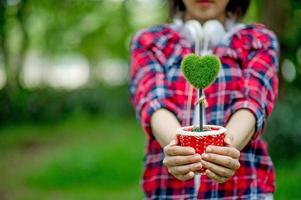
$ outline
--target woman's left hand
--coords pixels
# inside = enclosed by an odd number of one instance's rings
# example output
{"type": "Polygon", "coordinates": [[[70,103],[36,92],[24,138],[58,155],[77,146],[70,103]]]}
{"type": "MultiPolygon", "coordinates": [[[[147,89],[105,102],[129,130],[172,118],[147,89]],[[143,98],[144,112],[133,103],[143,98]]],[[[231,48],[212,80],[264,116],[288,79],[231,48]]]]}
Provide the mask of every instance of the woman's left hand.
{"type": "Polygon", "coordinates": [[[227,137],[226,135],[225,140],[226,146],[222,147],[218,146],[208,146],[204,154],[202,154],[202,166],[206,168],[205,174],[210,178],[214,180],[219,183],[223,183],[230,179],[235,173],[236,170],[239,169],[240,165],[239,160],[240,155],[240,151],[235,148],[230,146],[230,142],[231,140],[228,135],[227,137]]]}

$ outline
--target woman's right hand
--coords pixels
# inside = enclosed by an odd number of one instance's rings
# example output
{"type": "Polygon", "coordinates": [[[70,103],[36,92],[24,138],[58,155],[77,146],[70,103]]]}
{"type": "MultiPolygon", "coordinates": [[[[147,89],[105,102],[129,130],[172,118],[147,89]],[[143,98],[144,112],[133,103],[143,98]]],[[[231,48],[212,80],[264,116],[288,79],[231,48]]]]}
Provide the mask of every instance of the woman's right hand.
{"type": "Polygon", "coordinates": [[[194,149],[190,147],[186,147],[178,146],[176,140],[172,140],[169,144],[164,147],[164,151],[165,157],[163,161],[163,164],[168,168],[168,172],[178,179],[184,181],[188,180],[193,178],[195,174],[195,171],[199,171],[202,167],[201,160],[201,156],[198,154],[196,154],[194,149]]]}

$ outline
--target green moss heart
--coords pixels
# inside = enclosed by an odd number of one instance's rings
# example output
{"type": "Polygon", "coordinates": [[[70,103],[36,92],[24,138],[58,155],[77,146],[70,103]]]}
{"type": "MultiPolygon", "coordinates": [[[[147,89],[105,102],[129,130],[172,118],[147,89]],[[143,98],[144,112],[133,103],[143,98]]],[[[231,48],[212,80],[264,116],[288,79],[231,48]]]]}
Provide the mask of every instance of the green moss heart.
{"type": "Polygon", "coordinates": [[[181,69],[187,81],[194,87],[200,89],[206,88],[208,86],[213,82],[214,82],[217,76],[220,69],[220,59],[216,56],[212,55],[208,55],[201,57],[198,55],[194,54],[190,54],[183,59],[181,63],[181,69]]]}

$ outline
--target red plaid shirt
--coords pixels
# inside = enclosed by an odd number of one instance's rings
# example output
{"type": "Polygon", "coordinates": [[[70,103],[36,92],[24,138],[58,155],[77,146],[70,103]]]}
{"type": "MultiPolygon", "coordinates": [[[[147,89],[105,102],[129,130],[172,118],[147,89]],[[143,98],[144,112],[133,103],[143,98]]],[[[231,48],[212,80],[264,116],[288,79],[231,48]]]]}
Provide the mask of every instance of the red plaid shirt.
{"type": "MultiPolygon", "coordinates": [[[[267,152],[267,145],[261,138],[265,122],[272,110],[278,94],[278,43],[274,34],[261,25],[247,25],[232,35],[228,42],[214,48],[212,52],[221,58],[222,67],[215,82],[204,91],[208,102],[206,110],[206,123],[225,126],[231,115],[239,109],[249,109],[256,118],[256,131],[252,139],[246,147],[242,150],[240,159],[241,167],[231,179],[225,183],[220,184],[213,181],[205,176],[201,176],[200,185],[197,198],[195,195],[194,180],[180,181],[169,174],[166,167],[161,164],[164,157],[161,147],[152,134],[150,126],[150,117],[158,109],[165,108],[174,113],[183,125],[188,101],[189,86],[180,71],[180,63],[184,56],[193,52],[193,45],[168,25],[160,25],[139,32],[134,36],[131,46],[131,62],[130,87],[131,101],[135,108],[138,117],[147,135],[147,142],[144,173],[142,181],[142,185],[147,199],[261,199],[263,195],[274,192],[275,185],[273,164],[267,152]]],[[[196,92],[193,91],[192,102],[196,101],[196,92]]],[[[192,122],[192,114],[189,121],[192,122]]]]}

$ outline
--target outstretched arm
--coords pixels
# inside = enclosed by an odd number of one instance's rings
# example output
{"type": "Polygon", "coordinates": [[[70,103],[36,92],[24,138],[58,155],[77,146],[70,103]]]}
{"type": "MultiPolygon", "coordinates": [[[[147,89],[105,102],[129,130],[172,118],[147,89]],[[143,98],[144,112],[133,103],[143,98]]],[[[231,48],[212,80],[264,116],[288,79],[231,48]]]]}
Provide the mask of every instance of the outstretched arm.
{"type": "Polygon", "coordinates": [[[153,135],[160,144],[163,147],[170,143],[172,139],[174,139],[176,134],[176,130],[180,127],[180,124],[178,120],[173,113],[164,108],[156,111],[151,117],[151,126],[153,135]]]}
{"type": "Polygon", "coordinates": [[[240,109],[232,115],[226,127],[227,129],[227,133],[228,137],[232,140],[230,145],[240,150],[241,150],[248,144],[252,137],[255,131],[255,126],[256,120],[252,112],[247,109],[240,109]]]}

